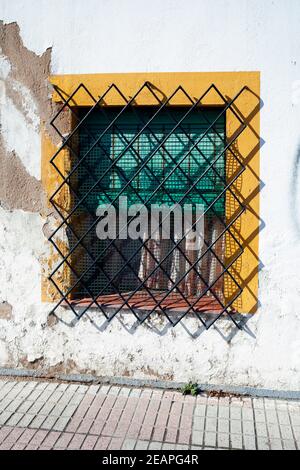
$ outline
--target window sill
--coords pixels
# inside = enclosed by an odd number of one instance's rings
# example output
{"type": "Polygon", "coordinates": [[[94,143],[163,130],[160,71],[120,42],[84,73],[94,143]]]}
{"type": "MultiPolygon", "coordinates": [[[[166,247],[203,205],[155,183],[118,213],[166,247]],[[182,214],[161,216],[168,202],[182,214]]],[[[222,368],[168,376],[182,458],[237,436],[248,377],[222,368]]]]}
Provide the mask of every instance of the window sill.
{"type": "MultiPolygon", "coordinates": [[[[146,291],[139,291],[131,296],[131,292],[123,293],[122,296],[118,294],[103,295],[97,298],[97,302],[102,308],[107,309],[138,310],[145,312],[153,310],[157,313],[165,312],[170,313],[178,313],[183,314],[189,310],[189,313],[209,314],[218,315],[223,311],[223,309],[219,302],[213,297],[207,296],[203,297],[197,301],[197,297],[193,296],[188,297],[185,301],[180,294],[176,293],[169,294],[164,300],[162,300],[166,293],[167,292],[152,292],[153,297],[146,291]],[[157,302],[161,301],[160,306],[156,307],[157,302]],[[189,307],[193,304],[193,309],[189,307]],[[126,299],[128,303],[124,303],[126,299]]],[[[68,301],[61,304],[65,307],[71,304],[74,307],[85,308],[89,305],[94,308],[98,308],[97,304],[90,305],[93,300],[92,298],[83,298],[83,299],[68,301]]],[[[236,312],[232,311],[229,313],[233,314],[236,312]]]]}

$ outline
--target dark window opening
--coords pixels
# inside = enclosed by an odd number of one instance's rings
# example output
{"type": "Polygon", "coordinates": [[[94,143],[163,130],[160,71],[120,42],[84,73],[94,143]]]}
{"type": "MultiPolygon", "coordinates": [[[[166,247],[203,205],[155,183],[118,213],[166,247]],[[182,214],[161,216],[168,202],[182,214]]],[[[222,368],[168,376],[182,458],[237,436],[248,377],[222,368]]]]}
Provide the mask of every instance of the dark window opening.
{"type": "MultiPolygon", "coordinates": [[[[85,284],[93,294],[102,303],[114,305],[119,302],[118,293],[129,294],[138,289],[133,301],[146,299],[150,306],[155,302],[149,295],[148,289],[157,297],[171,291],[169,300],[180,302],[181,308],[186,304],[184,296],[195,298],[205,293],[206,300],[216,301],[206,286],[214,284],[212,289],[223,300],[223,277],[218,278],[223,269],[224,255],[224,235],[218,238],[224,230],[225,212],[225,196],[221,194],[226,184],[225,157],[225,114],[219,116],[220,108],[194,109],[174,132],[173,129],[186,113],[188,108],[171,108],[158,114],[144,130],[145,125],[158,110],[153,107],[137,107],[122,114],[108,132],[104,131],[122,109],[116,108],[94,111],[86,120],[79,133],[78,146],[79,160],[87,154],[72,182],[80,199],[87,196],[78,208],[74,228],[79,235],[83,235],[96,219],[96,210],[99,204],[112,204],[117,207],[118,196],[126,196],[129,204],[145,204],[148,208],[152,204],[171,206],[178,204],[202,205],[205,211],[204,224],[204,242],[201,250],[189,250],[185,239],[176,247],[179,239],[173,227],[170,239],[162,239],[159,234],[153,239],[147,240],[147,235],[138,240],[129,239],[100,240],[93,229],[85,239],[90,254],[81,250],[74,252],[73,264],[77,272],[89,271],[83,278],[83,283],[76,291],[75,298],[80,299],[86,297],[85,284]],[[217,239],[213,252],[206,249],[217,239]],[[192,270],[188,270],[203,253],[202,257],[192,270]],[[178,286],[171,290],[182,277],[178,286]],[[94,142],[98,143],[90,152],[94,142]],[[210,127],[215,120],[214,128],[210,127]]],[[[211,310],[218,309],[218,302],[211,302],[211,310]]],[[[81,112],[83,118],[87,110],[81,112]]]]}

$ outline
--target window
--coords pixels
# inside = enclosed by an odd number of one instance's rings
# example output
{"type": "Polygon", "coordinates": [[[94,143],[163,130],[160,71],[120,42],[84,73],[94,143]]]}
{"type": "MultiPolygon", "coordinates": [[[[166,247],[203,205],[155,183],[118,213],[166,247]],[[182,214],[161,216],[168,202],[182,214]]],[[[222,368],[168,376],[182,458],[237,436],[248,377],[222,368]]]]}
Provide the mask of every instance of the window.
{"type": "MultiPolygon", "coordinates": [[[[216,314],[211,324],[225,312],[233,319],[237,299],[242,298],[243,285],[235,267],[248,246],[242,246],[236,223],[246,209],[239,197],[236,183],[245,169],[239,153],[240,135],[249,125],[238,112],[235,102],[244,91],[245,86],[232,98],[226,98],[215,85],[210,85],[200,99],[191,98],[181,86],[168,98],[150,100],[140,97],[145,90],[153,91],[147,81],[127,99],[116,85],[111,85],[100,99],[96,100],[85,85],[81,84],[66,99],[57,86],[58,101],[64,101],[63,109],[68,107],[75,118],[73,129],[52,158],[51,163],[63,178],[49,200],[60,211],[55,199],[63,190],[70,193],[67,213],[60,212],[63,221],[50,239],[62,257],[50,277],[61,296],[56,308],[65,302],[79,317],[92,307],[97,307],[110,320],[120,311],[130,310],[142,322],[154,312],[163,313],[173,325],[189,313],[194,313],[206,327],[202,314],[216,314]],[[151,226],[149,214],[143,226],[139,225],[140,237],[132,239],[118,236],[119,227],[117,221],[117,237],[100,240],[96,228],[103,218],[97,211],[100,205],[114,208],[118,219],[120,212],[120,196],[129,208],[140,203],[150,212],[150,208],[164,205],[170,217],[170,237],[165,237],[161,228],[166,214],[160,215],[159,230],[149,236],[151,226]],[[192,248],[187,234],[176,227],[174,205],[190,209],[193,223],[197,221],[196,205],[201,206],[203,213],[202,237],[196,236],[196,248],[192,248]],[[54,240],[60,227],[66,228],[66,250],[61,251],[54,240]],[[69,271],[68,285],[62,289],[56,282],[62,266],[69,271]],[[64,176],[54,159],[63,156],[62,150],[69,155],[64,176]],[[169,102],[177,92],[186,94],[189,100],[169,102]],[[121,98],[111,98],[109,103],[103,97],[113,89],[121,98]],[[83,90],[89,98],[76,97],[83,90]],[[204,100],[211,92],[215,93],[213,99],[204,100]],[[231,283],[234,287],[231,293],[228,287],[231,283]],[[229,250],[237,252],[229,257],[229,250]]],[[[126,230],[136,216],[128,214],[126,230]]]]}
{"type": "MultiPolygon", "coordinates": [[[[179,241],[173,227],[170,239],[162,239],[159,233],[147,241],[149,234],[143,236],[138,240],[126,239],[100,240],[92,229],[85,241],[92,256],[80,248],[74,251],[73,263],[78,272],[88,272],[76,293],[78,298],[87,296],[85,284],[95,297],[100,295],[99,302],[111,301],[105,294],[116,294],[120,291],[124,294],[139,289],[133,300],[146,294],[145,288],[152,289],[153,295],[169,291],[173,293],[171,301],[184,301],[183,296],[198,296],[208,288],[223,269],[215,256],[207,248],[222,229],[225,213],[225,195],[218,197],[226,185],[225,174],[225,157],[223,151],[225,139],[225,120],[219,109],[193,110],[174,132],[173,127],[190,111],[184,107],[158,112],[157,108],[139,108],[122,113],[122,109],[95,110],[86,120],[79,133],[79,158],[83,159],[75,176],[77,193],[81,202],[77,212],[75,226],[80,226],[80,235],[85,234],[96,218],[96,211],[99,204],[117,204],[120,196],[126,196],[128,205],[143,203],[146,207],[155,204],[171,207],[175,204],[195,206],[196,202],[206,210],[205,218],[206,236],[202,252],[207,252],[191,272],[185,275],[195,259],[201,257],[199,250],[189,253],[185,238],[177,249],[175,245],[179,241]],[[179,288],[172,289],[180,277],[184,277],[179,288]],[[106,133],[105,129],[120,114],[115,123],[106,133]],[[217,119],[214,129],[209,127],[217,119]],[[153,118],[148,127],[144,125],[153,118]],[[95,141],[97,145],[89,151],[95,141]],[[165,258],[160,267],[158,262],[165,258]]],[[[224,252],[221,247],[224,243],[221,237],[217,247],[222,261],[224,252]]],[[[213,288],[222,296],[222,279],[213,288]]]]}

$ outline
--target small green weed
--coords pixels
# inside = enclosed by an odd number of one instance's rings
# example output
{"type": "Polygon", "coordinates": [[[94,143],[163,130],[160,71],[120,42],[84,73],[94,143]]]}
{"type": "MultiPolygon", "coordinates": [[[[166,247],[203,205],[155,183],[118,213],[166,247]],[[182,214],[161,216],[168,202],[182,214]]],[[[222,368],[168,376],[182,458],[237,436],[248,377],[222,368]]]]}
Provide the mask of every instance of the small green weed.
{"type": "Polygon", "coordinates": [[[181,388],[181,391],[183,395],[189,395],[196,396],[199,392],[198,388],[198,384],[196,383],[189,382],[181,388]]]}

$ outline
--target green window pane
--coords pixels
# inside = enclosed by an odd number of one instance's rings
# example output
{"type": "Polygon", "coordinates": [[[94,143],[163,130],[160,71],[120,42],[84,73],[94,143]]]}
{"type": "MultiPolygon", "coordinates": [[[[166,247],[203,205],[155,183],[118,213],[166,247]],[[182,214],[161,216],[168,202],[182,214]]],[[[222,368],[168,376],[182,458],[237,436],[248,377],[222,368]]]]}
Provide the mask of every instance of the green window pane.
{"type": "MultiPolygon", "coordinates": [[[[145,129],[136,137],[143,127],[143,123],[148,121],[156,112],[156,108],[139,107],[122,113],[112,128],[102,136],[96,146],[92,149],[79,167],[77,177],[78,192],[82,196],[95,184],[87,169],[98,179],[103,178],[86,199],[85,205],[91,211],[95,211],[99,204],[110,203],[121,193],[127,196],[130,204],[138,203],[155,204],[194,203],[203,204],[206,210],[223,190],[225,175],[225,155],[221,153],[225,144],[225,116],[218,119],[214,128],[207,131],[210,125],[218,116],[220,109],[193,110],[177,129],[173,131],[175,124],[186,114],[187,108],[170,108],[166,111],[161,111],[145,129]],[[203,173],[204,175],[185,197],[186,192],[203,173]],[[208,168],[214,163],[213,169],[208,168]],[[160,186],[153,196],[151,195],[160,186]]],[[[108,108],[103,112],[96,110],[87,118],[79,136],[79,154],[81,158],[86,154],[108,125],[120,110],[116,108],[108,108]]],[[[224,215],[225,207],[224,195],[213,206],[219,215],[224,215]]]]}

